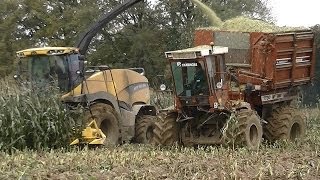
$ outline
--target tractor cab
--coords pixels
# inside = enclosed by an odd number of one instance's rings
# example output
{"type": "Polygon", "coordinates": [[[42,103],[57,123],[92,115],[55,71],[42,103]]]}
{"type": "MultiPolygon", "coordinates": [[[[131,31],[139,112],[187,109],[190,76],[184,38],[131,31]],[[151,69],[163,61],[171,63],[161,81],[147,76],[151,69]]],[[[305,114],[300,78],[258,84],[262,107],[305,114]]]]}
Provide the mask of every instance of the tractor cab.
{"type": "Polygon", "coordinates": [[[170,62],[173,80],[174,80],[176,109],[181,110],[182,107],[201,107],[206,108],[211,111],[218,108],[224,108],[228,99],[228,78],[226,70],[225,55],[228,51],[228,47],[212,46],[206,45],[188,49],[166,52],[166,57],[170,62]]]}
{"type": "Polygon", "coordinates": [[[81,71],[84,65],[84,61],[77,48],[69,47],[47,47],[43,48],[36,48],[24,50],[16,52],[19,59],[18,65],[18,69],[17,73],[14,78],[23,83],[28,85],[31,89],[38,88],[44,88],[53,83],[57,83],[54,86],[58,85],[59,89],[63,92],[69,91],[79,84],[82,80],[81,79],[77,72],[81,71]]]}

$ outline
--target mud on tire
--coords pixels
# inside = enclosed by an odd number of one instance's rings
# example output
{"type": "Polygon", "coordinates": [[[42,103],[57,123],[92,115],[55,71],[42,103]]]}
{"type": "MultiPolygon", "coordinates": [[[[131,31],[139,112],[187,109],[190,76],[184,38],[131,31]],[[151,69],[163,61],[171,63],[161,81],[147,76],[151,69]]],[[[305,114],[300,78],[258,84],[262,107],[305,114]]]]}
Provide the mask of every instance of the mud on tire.
{"type": "Polygon", "coordinates": [[[227,144],[231,145],[240,146],[240,147],[245,146],[252,150],[254,150],[258,149],[262,141],[262,133],[263,135],[262,127],[260,119],[254,110],[243,109],[237,112],[236,112],[234,116],[235,120],[233,126],[226,129],[226,132],[224,140],[227,144]]]}
{"type": "Polygon", "coordinates": [[[303,138],[305,134],[306,128],[306,124],[304,116],[296,109],[291,107],[278,107],[280,108],[273,109],[271,116],[267,119],[267,123],[264,128],[264,135],[266,139],[272,142],[273,142],[277,140],[287,140],[292,141],[303,138]]]}
{"type": "Polygon", "coordinates": [[[134,142],[143,144],[147,144],[151,143],[151,139],[153,138],[153,132],[155,128],[155,124],[157,121],[157,117],[155,116],[148,115],[144,115],[137,118],[139,119],[136,120],[135,135],[134,142]]]}
{"type": "Polygon", "coordinates": [[[91,108],[91,113],[88,109],[85,113],[84,119],[86,123],[90,123],[94,118],[96,121],[97,125],[102,131],[106,136],[106,140],[104,144],[105,145],[114,146],[119,144],[120,137],[119,118],[118,113],[110,105],[103,103],[98,103],[91,105],[90,110],[91,108]]]}
{"type": "Polygon", "coordinates": [[[176,114],[172,113],[169,114],[163,113],[159,115],[158,114],[159,122],[158,120],[155,124],[155,128],[153,132],[154,134],[151,143],[155,145],[171,146],[176,144],[179,143],[179,131],[178,124],[176,121],[176,114]]]}

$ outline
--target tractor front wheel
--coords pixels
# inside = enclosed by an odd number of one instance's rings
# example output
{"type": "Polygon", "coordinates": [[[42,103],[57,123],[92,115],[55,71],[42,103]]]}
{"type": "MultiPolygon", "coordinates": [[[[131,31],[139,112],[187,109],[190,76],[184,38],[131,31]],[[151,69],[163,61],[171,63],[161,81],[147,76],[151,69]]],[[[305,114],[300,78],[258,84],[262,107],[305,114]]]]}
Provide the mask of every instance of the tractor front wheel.
{"type": "Polygon", "coordinates": [[[235,119],[231,119],[228,121],[234,122],[228,124],[227,134],[227,142],[237,146],[245,146],[252,150],[254,150],[258,149],[262,141],[262,134],[263,134],[261,122],[259,117],[255,111],[247,109],[242,109],[235,113],[232,117],[235,119]]]}
{"type": "Polygon", "coordinates": [[[165,113],[158,115],[159,121],[158,120],[155,124],[155,127],[153,133],[153,137],[151,141],[152,144],[156,145],[171,146],[179,143],[179,131],[178,124],[176,121],[176,114],[172,113],[167,114],[165,113]]]}
{"type": "Polygon", "coordinates": [[[136,143],[145,144],[150,144],[151,140],[153,137],[153,132],[155,128],[155,124],[157,121],[157,117],[155,116],[148,115],[144,115],[139,117],[138,117],[136,121],[135,134],[135,141],[136,143]]]}

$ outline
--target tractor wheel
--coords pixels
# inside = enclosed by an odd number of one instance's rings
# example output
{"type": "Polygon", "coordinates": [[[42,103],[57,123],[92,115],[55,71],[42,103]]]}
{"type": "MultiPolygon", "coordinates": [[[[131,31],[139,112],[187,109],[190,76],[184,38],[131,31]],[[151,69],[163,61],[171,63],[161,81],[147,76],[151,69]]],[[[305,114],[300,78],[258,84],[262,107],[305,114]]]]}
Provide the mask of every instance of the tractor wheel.
{"type": "Polygon", "coordinates": [[[137,118],[139,119],[136,120],[135,135],[135,142],[137,143],[144,144],[148,144],[150,143],[152,138],[153,138],[153,131],[155,128],[155,124],[157,121],[157,117],[155,116],[148,115],[144,115],[137,118]]]}
{"type": "Polygon", "coordinates": [[[162,114],[158,116],[160,120],[155,123],[155,128],[153,132],[154,134],[151,143],[155,145],[171,146],[176,144],[179,143],[179,132],[178,123],[176,122],[176,118],[175,114],[162,114]]]}
{"type": "Polygon", "coordinates": [[[229,143],[232,142],[233,145],[240,146],[247,146],[249,149],[254,150],[258,149],[262,141],[262,134],[263,134],[261,122],[259,117],[255,111],[246,109],[242,109],[235,114],[235,122],[234,127],[229,129],[227,133],[228,134],[227,138],[229,143]]]}
{"type": "Polygon", "coordinates": [[[120,134],[119,122],[118,114],[110,105],[103,103],[95,103],[97,104],[93,104],[90,108],[91,112],[89,110],[85,112],[85,122],[90,123],[94,118],[96,121],[97,125],[102,131],[106,136],[106,140],[104,144],[105,145],[107,145],[114,146],[119,144],[120,134]]]}
{"type": "Polygon", "coordinates": [[[273,142],[277,140],[284,140],[295,141],[295,140],[303,138],[305,134],[306,129],[306,125],[305,120],[299,111],[296,109],[288,107],[282,107],[284,108],[279,107],[281,108],[273,109],[271,116],[267,119],[267,123],[264,128],[265,132],[264,136],[265,136],[267,140],[273,142]]]}

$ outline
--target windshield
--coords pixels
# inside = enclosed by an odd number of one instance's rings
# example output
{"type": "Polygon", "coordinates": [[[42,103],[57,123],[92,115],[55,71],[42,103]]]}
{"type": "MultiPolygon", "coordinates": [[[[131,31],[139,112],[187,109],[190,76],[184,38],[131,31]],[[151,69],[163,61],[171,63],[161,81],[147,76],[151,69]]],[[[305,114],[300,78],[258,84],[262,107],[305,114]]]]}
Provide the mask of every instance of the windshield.
{"type": "Polygon", "coordinates": [[[201,61],[188,61],[186,62],[172,62],[171,65],[172,70],[174,79],[176,92],[178,96],[185,96],[204,95],[208,95],[209,93],[208,88],[208,84],[206,74],[204,70],[204,63],[201,61]]]}
{"type": "Polygon", "coordinates": [[[57,85],[62,92],[68,91],[77,84],[79,83],[80,79],[76,78],[78,77],[76,73],[80,68],[78,57],[77,55],[61,55],[57,56],[35,55],[36,56],[31,56],[21,59],[19,66],[20,75],[23,81],[32,82],[32,85],[38,88],[42,88],[51,85],[57,85]]]}

